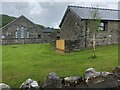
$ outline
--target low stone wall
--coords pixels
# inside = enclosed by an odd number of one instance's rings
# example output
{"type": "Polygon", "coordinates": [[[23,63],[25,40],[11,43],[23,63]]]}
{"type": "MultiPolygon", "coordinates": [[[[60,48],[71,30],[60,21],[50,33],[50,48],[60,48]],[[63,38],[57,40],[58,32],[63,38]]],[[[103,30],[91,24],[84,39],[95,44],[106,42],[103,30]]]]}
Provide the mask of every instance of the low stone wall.
{"type": "MultiPolygon", "coordinates": [[[[96,39],[95,37],[96,41],[95,39],[96,43],[97,46],[106,45],[117,44],[118,42],[119,35],[118,32],[112,32],[114,31],[110,32],[111,31],[107,32],[109,31],[105,31],[103,32],[97,32],[96,35],[96,39]]],[[[92,36],[89,35],[87,38],[87,47],[91,47],[92,45],[92,43],[93,39],[92,41],[92,36]]]]}
{"type": "Polygon", "coordinates": [[[81,45],[81,40],[77,39],[79,40],[65,40],[65,52],[77,51],[78,50],[83,49],[83,47],[85,46],[81,45]]]}
{"type": "MultiPolygon", "coordinates": [[[[120,88],[120,66],[116,66],[118,67],[113,68],[112,72],[99,72],[94,69],[95,68],[90,68],[86,69],[83,76],[74,76],[60,77],[55,73],[53,72],[49,73],[47,77],[45,78],[43,82],[40,83],[35,80],[30,79],[30,78],[28,79],[20,85],[21,86],[17,88],[20,88],[22,90],[28,90],[33,89],[37,90],[47,88],[120,88]]],[[[10,88],[9,90],[11,90],[11,89],[10,86],[6,85],[7,84],[0,83],[0,89],[2,85],[2,88],[10,88]]]]}
{"type": "MultiPolygon", "coordinates": [[[[86,42],[86,47],[85,45],[85,41],[79,40],[81,39],[73,40],[65,40],[65,48],[64,46],[65,50],[63,51],[67,52],[78,51],[84,49],[88,47],[92,47],[92,46],[93,41],[91,37],[88,41],[87,39],[88,42],[86,42]]],[[[117,44],[118,44],[118,38],[114,38],[114,41],[113,38],[110,38],[102,36],[101,38],[99,37],[96,38],[96,46],[108,45],[117,44]]]]}
{"type": "Polygon", "coordinates": [[[43,40],[37,38],[33,38],[31,39],[5,39],[1,40],[1,44],[4,45],[18,44],[32,44],[39,43],[43,43],[43,40]]]}

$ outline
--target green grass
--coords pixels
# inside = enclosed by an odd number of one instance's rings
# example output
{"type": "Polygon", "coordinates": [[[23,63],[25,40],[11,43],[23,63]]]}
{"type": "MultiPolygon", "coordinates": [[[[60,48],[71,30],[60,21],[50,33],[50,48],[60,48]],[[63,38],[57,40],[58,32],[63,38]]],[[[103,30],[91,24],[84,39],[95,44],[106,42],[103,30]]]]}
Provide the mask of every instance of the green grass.
{"type": "Polygon", "coordinates": [[[56,72],[59,76],[63,77],[62,76],[82,75],[87,68],[92,67],[96,69],[98,71],[111,71],[113,67],[118,65],[118,49],[117,45],[103,46],[97,47],[96,52],[97,57],[96,59],[92,59],[88,58],[92,55],[92,51],[91,49],[87,49],[82,51],[70,53],[60,54],[56,53],[52,47],[48,44],[33,44],[31,45],[12,45],[2,46],[2,58],[3,82],[11,86],[12,87],[19,87],[23,81],[24,82],[26,79],[30,78],[34,79],[38,81],[43,81],[46,76],[47,76],[49,72],[56,72]]]}

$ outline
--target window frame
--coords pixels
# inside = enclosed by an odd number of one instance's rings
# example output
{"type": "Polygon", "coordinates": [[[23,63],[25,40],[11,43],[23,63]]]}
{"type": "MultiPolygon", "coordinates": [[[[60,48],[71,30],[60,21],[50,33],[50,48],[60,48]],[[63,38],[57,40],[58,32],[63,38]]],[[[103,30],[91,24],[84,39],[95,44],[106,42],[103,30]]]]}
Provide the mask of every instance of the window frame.
{"type": "Polygon", "coordinates": [[[98,26],[98,31],[107,31],[108,26],[105,26],[109,23],[106,21],[101,21],[99,27],[98,26]],[[104,25],[101,25],[102,24],[104,25]],[[101,29],[100,30],[100,28],[101,28],[101,29]]]}
{"type": "Polygon", "coordinates": [[[20,28],[20,38],[23,39],[25,38],[25,29],[22,25],[20,28]]]}
{"type": "Polygon", "coordinates": [[[104,22],[100,22],[100,24],[98,28],[99,31],[105,31],[105,23],[104,22]]]}
{"type": "Polygon", "coordinates": [[[16,40],[18,37],[18,31],[16,29],[15,36],[16,40]]]}
{"type": "Polygon", "coordinates": [[[30,38],[30,32],[28,30],[26,33],[26,38],[30,38]]]}

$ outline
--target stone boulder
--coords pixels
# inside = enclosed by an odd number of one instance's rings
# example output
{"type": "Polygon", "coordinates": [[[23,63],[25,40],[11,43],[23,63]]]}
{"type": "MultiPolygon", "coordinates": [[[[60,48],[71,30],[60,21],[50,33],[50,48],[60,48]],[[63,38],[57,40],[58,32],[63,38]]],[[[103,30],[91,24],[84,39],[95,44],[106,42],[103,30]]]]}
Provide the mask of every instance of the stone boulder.
{"type": "Polygon", "coordinates": [[[75,87],[79,85],[82,80],[82,78],[78,76],[69,76],[71,77],[67,77],[63,78],[61,82],[63,88],[64,87],[75,87]]]}
{"type": "Polygon", "coordinates": [[[114,67],[112,71],[112,72],[116,74],[120,74],[120,66],[116,66],[118,67],[114,67]]]}
{"type": "Polygon", "coordinates": [[[42,87],[45,88],[60,88],[61,86],[61,80],[57,75],[56,73],[52,72],[50,73],[49,74],[45,80],[44,81],[42,87]]]}
{"type": "Polygon", "coordinates": [[[36,89],[39,90],[40,86],[39,87],[38,82],[29,78],[30,79],[28,79],[23,83],[22,84],[20,87],[20,89],[24,90],[28,90],[34,88],[32,89],[36,89]]]}
{"type": "Polygon", "coordinates": [[[91,68],[90,68],[86,70],[84,74],[85,81],[89,89],[90,88],[115,88],[120,86],[120,83],[119,85],[120,82],[119,77],[120,76],[110,72],[96,72],[95,69],[91,68]]]}
{"type": "Polygon", "coordinates": [[[88,85],[101,82],[104,81],[102,79],[100,80],[99,78],[101,74],[100,72],[96,72],[94,68],[88,68],[84,73],[84,79],[86,84],[88,85]]]}
{"type": "Polygon", "coordinates": [[[119,88],[120,86],[120,80],[118,76],[119,75],[113,74],[115,73],[106,72],[102,72],[100,76],[93,79],[94,82],[96,79],[97,83],[96,82],[92,84],[89,85],[89,88],[119,88]]]}
{"type": "Polygon", "coordinates": [[[11,87],[4,83],[0,83],[0,90],[2,89],[2,90],[6,89],[4,90],[12,90],[11,87]]]}
{"type": "Polygon", "coordinates": [[[85,71],[84,76],[85,78],[89,77],[90,78],[98,76],[100,76],[101,73],[100,72],[96,72],[94,68],[89,68],[85,71]]]}

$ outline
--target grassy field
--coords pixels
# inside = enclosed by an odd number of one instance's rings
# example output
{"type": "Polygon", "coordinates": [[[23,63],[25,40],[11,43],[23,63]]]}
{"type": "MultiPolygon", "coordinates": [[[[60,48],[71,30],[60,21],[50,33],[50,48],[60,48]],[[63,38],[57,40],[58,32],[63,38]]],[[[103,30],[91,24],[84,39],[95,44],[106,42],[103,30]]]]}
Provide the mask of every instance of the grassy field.
{"type": "Polygon", "coordinates": [[[12,45],[2,46],[2,58],[3,82],[11,86],[12,87],[19,87],[23,81],[24,82],[26,79],[30,78],[34,79],[38,81],[43,81],[43,79],[47,76],[49,72],[55,72],[59,75],[57,76],[63,76],[82,75],[87,68],[92,67],[96,69],[98,71],[111,71],[113,67],[118,65],[118,49],[117,45],[103,46],[97,47],[96,51],[97,57],[96,59],[92,59],[88,58],[92,55],[92,51],[91,49],[87,49],[82,51],[70,53],[60,54],[56,53],[52,47],[48,44],[33,44],[31,45],[12,45]]]}

